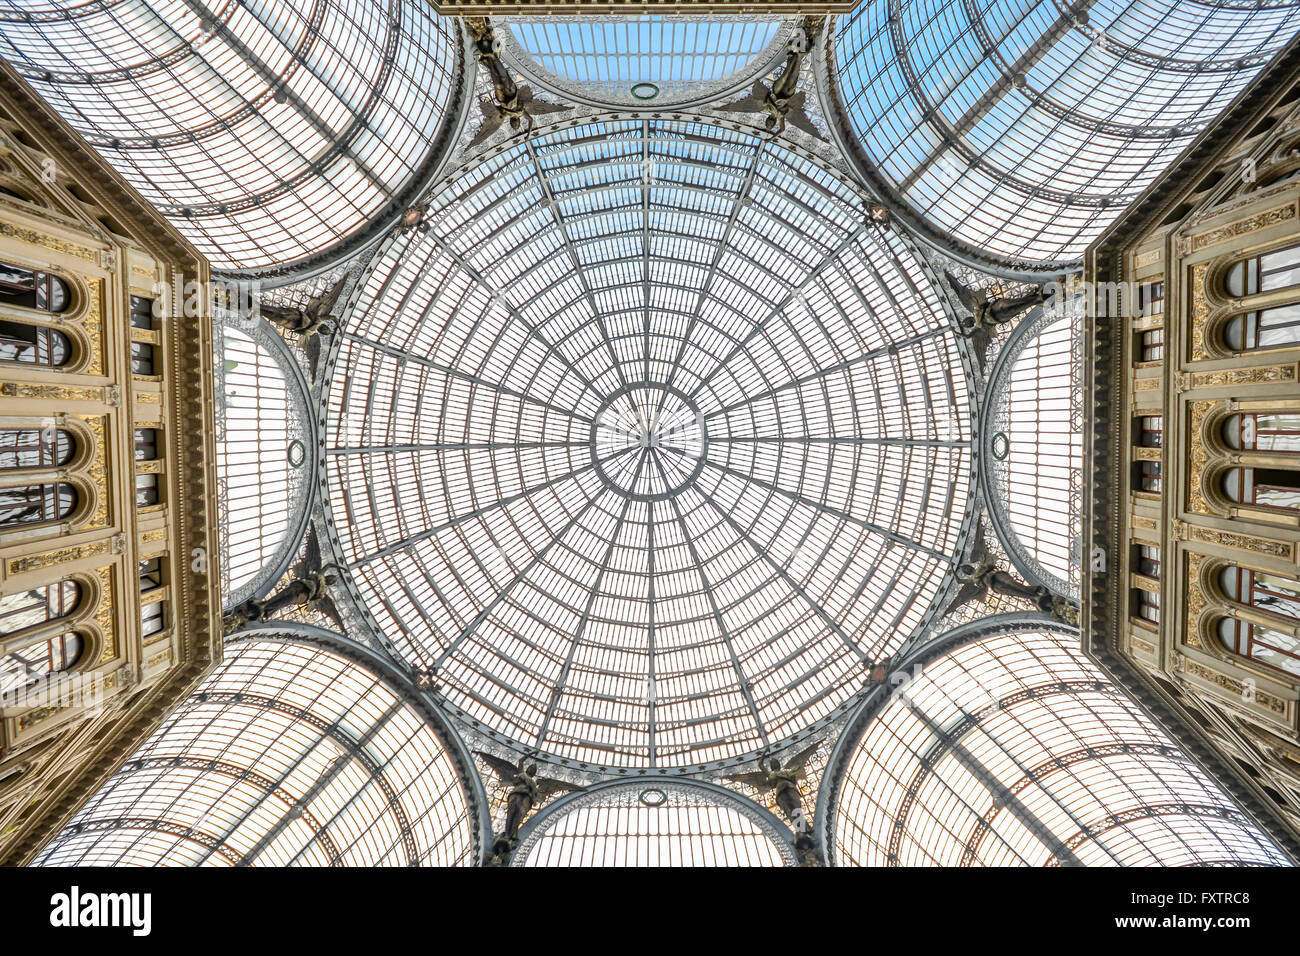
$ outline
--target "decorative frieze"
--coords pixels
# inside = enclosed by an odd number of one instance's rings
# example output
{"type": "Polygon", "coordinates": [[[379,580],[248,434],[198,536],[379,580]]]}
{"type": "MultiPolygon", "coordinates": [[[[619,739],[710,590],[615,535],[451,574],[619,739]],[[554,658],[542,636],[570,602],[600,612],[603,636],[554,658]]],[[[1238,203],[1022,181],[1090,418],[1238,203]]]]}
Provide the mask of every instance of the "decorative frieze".
{"type": "Polygon", "coordinates": [[[1177,244],[1177,254],[1181,257],[1185,257],[1196,251],[1297,218],[1297,204],[1293,202],[1286,205],[1263,211],[1236,222],[1219,227],[1197,235],[1180,237],[1177,244]]]}
{"type": "Polygon", "coordinates": [[[1225,690],[1234,696],[1244,701],[1253,695],[1255,702],[1272,713],[1282,717],[1287,716],[1287,703],[1271,694],[1254,689],[1250,694],[1246,693],[1242,681],[1229,675],[1218,672],[1196,661],[1181,656],[1179,659],[1181,671],[1225,690]]]}
{"type": "Polygon", "coordinates": [[[1289,560],[1293,558],[1295,545],[1288,543],[1241,534],[1194,526],[1190,526],[1188,534],[1194,540],[1250,552],[1284,558],[1289,560]]]}
{"type": "Polygon", "coordinates": [[[77,546],[57,549],[51,552],[12,559],[7,563],[8,574],[12,575],[25,573],[40,569],[109,553],[110,541],[106,539],[77,546]]]}

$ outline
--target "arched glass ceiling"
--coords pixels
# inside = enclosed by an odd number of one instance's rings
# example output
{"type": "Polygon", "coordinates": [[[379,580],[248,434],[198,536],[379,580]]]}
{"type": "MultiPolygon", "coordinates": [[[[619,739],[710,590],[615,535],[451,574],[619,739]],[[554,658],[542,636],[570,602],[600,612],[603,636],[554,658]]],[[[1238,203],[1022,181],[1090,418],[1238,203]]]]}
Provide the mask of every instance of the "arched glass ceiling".
{"type": "Polygon", "coordinates": [[[778,51],[784,21],[780,18],[736,18],[724,20],[650,15],[639,17],[559,17],[509,20],[511,38],[527,59],[516,56],[522,69],[537,68],[548,85],[562,89],[580,89],[604,101],[654,104],[673,100],[702,87],[724,87],[766,64],[778,51]]]}
{"type": "Polygon", "coordinates": [[[220,313],[227,318],[218,322],[218,429],[216,441],[222,576],[225,604],[231,605],[264,592],[280,578],[304,528],[316,441],[310,430],[307,385],[285,346],[265,323],[241,322],[230,313],[220,313]]]}
{"type": "Polygon", "coordinates": [[[991,414],[986,430],[986,475],[991,511],[998,526],[999,536],[1019,569],[1063,594],[1077,594],[1080,565],[1083,466],[1080,314],[1062,307],[1018,327],[1001,352],[991,380],[991,414]]]}
{"type": "Polygon", "coordinates": [[[423,0],[25,0],[0,0],[0,53],[148,199],[172,220],[219,270],[277,267],[332,247],[364,226],[416,177],[439,136],[451,102],[459,56],[456,35],[423,0]]]}
{"type": "Polygon", "coordinates": [[[501,147],[434,194],[426,232],[402,235],[381,252],[358,301],[328,385],[326,463],[331,509],[361,604],[404,657],[431,671],[444,701],[505,737],[547,753],[602,766],[684,767],[742,756],[806,730],[855,699],[874,660],[895,650],[924,620],[956,545],[969,491],[969,401],[949,323],[931,281],[905,241],[865,223],[857,189],[792,146],[698,121],[592,120],[501,147]]]}
{"type": "Polygon", "coordinates": [[[1118,0],[1108,3],[1056,0],[866,0],[840,22],[834,45],[839,94],[849,126],[884,185],[934,228],[997,259],[1033,263],[1077,260],[1093,238],[1155,178],[1300,27],[1300,3],[1225,2],[1221,0],[1118,0]]]}
{"type": "Polygon", "coordinates": [[[1140,865],[1285,864],[1284,857],[1133,703],[1080,653],[1075,636],[1030,631],[987,638],[959,648],[927,665],[871,722],[846,761],[833,821],[834,859],[838,865],[1140,865]]]}
{"type": "Polygon", "coordinates": [[[227,643],[225,661],[102,788],[37,859],[41,865],[349,865],[474,865],[474,824],[466,792],[446,746],[417,711],[373,672],[330,649],[258,636],[227,643]]]}
{"type": "Polygon", "coordinates": [[[612,867],[775,866],[794,865],[793,853],[777,822],[758,807],[724,790],[658,780],[607,787],[569,800],[537,820],[514,854],[512,865],[531,867],[612,867]]]}

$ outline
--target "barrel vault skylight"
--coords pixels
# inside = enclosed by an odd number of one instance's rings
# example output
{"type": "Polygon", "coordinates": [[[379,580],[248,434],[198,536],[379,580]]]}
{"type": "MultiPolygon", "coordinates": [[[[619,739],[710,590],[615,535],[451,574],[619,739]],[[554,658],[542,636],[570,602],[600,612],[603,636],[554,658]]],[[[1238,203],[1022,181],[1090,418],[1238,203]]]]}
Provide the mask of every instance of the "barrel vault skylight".
{"type": "Polygon", "coordinates": [[[275,270],[330,248],[363,227],[402,191],[426,160],[448,115],[458,63],[454,30],[422,0],[223,0],[124,0],[82,3],[53,0],[0,1],[0,53],[147,198],[175,223],[218,269],[275,270]]]}

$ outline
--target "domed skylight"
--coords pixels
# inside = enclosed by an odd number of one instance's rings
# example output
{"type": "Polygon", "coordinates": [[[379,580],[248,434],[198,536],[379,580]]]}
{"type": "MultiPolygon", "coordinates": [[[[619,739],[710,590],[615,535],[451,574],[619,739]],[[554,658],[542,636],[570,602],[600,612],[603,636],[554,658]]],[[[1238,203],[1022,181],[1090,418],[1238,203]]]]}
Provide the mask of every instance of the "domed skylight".
{"type": "Polygon", "coordinates": [[[717,125],[650,119],[589,121],[503,146],[434,195],[425,232],[411,231],[383,249],[354,311],[328,384],[326,449],[330,504],[361,604],[402,655],[429,672],[446,705],[517,744],[602,766],[682,768],[740,757],[809,730],[855,700],[875,662],[894,651],[925,619],[957,543],[969,487],[969,407],[960,358],[930,278],[906,242],[865,220],[861,194],[840,176],[788,145],[717,125]]]}

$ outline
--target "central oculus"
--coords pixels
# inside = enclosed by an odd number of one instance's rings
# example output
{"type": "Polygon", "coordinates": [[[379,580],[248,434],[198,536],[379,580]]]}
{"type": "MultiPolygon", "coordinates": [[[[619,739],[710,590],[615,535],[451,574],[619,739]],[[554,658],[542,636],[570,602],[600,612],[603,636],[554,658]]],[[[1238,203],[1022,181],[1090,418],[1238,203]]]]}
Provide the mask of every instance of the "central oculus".
{"type": "Polygon", "coordinates": [[[682,391],[664,384],[645,381],[628,384],[615,392],[600,405],[591,425],[590,445],[596,471],[607,487],[625,496],[642,501],[657,501],[672,497],[695,481],[705,465],[708,442],[707,429],[698,405],[682,391]]]}

